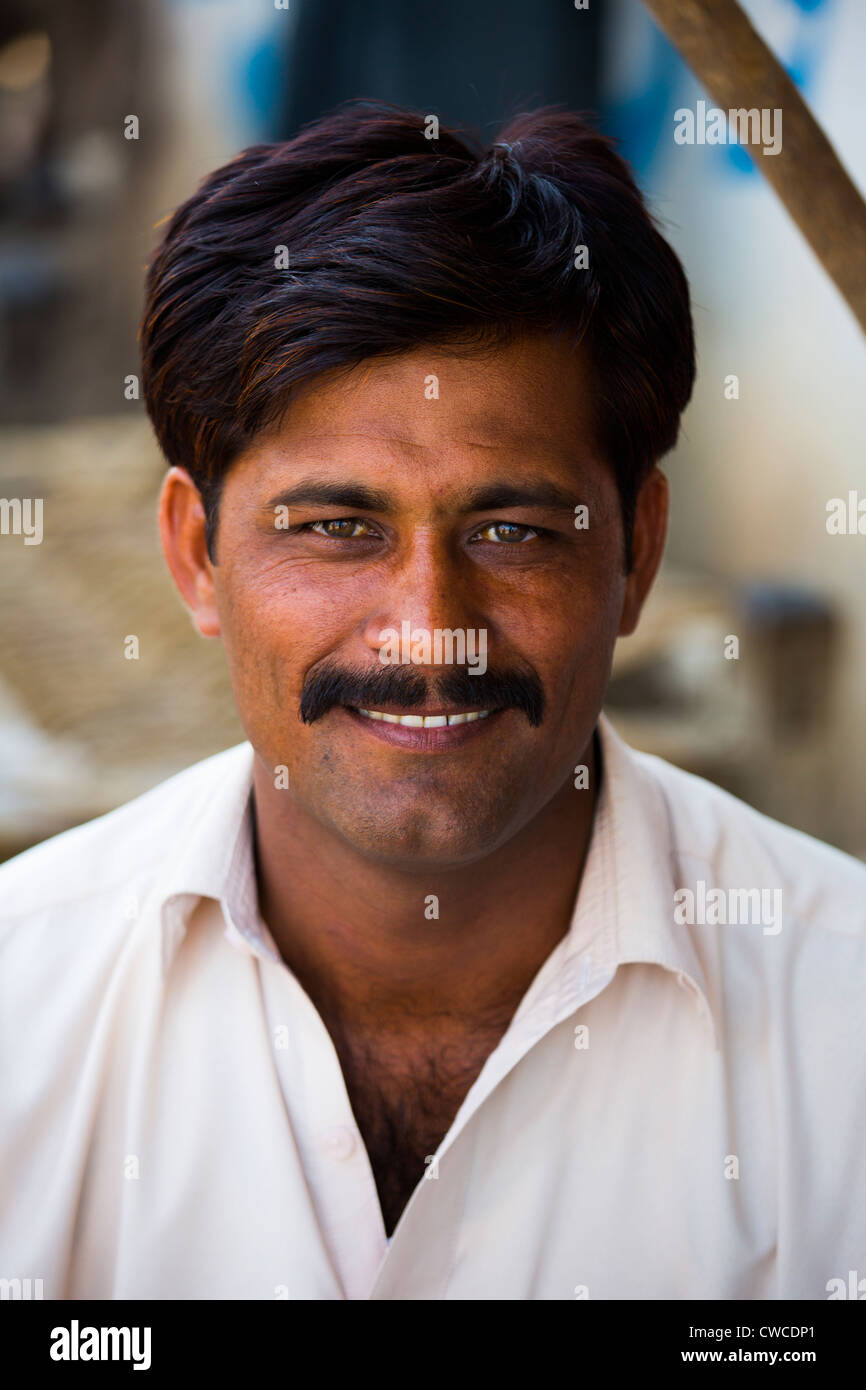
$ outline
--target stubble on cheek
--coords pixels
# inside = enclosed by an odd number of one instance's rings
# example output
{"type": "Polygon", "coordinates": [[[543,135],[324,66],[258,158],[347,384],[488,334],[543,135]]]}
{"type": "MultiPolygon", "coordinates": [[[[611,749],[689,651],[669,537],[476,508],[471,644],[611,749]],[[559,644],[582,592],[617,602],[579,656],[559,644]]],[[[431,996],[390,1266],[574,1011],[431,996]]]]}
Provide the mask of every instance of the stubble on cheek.
{"type": "Polygon", "coordinates": [[[297,677],[297,696],[293,694],[291,657],[273,645],[273,633],[268,629],[262,630],[224,596],[220,606],[220,619],[228,669],[236,707],[247,737],[269,768],[288,763],[287,755],[301,725],[298,717],[301,677],[297,677]]]}

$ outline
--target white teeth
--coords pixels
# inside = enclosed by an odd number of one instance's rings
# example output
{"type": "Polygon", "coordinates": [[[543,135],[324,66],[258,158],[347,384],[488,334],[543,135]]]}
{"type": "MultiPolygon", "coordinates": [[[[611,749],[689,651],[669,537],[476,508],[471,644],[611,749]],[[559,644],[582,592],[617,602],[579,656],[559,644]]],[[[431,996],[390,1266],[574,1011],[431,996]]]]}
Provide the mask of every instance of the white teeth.
{"type": "Polygon", "coordinates": [[[473,711],[458,714],[429,716],[411,715],[400,716],[380,711],[359,708],[358,713],[370,719],[417,728],[421,727],[430,728],[437,728],[470,722],[487,717],[491,711],[487,710],[473,711]]]}

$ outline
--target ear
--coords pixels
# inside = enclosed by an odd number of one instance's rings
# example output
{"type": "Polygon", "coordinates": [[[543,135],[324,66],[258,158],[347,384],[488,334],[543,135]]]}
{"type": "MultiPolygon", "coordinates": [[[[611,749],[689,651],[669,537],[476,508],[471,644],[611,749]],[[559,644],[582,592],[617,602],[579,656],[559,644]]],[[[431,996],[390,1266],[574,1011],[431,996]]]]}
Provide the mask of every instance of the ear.
{"type": "Polygon", "coordinates": [[[212,564],[207,554],[204,507],[199,491],[188,472],[181,468],[173,467],[168,471],[162,486],[159,507],[159,527],[164,554],[175,583],[200,633],[207,638],[221,635],[216,603],[212,564]]]}
{"type": "Polygon", "coordinates": [[[666,539],[669,507],[669,491],[666,476],[655,466],[644,482],[637,496],[633,534],[633,567],[628,576],[619,629],[619,636],[629,636],[636,628],[644,603],[660,564],[666,539]]]}

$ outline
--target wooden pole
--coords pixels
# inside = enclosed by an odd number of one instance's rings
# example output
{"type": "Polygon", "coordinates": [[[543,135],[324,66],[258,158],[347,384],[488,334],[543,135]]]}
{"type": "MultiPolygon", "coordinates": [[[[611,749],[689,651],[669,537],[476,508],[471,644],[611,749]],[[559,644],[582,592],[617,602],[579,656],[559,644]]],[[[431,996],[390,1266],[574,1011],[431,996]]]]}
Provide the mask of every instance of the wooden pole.
{"type": "Polygon", "coordinates": [[[782,113],[782,149],[777,155],[762,155],[760,146],[744,146],[785,206],[866,333],[866,204],[795,86],[735,0],[643,0],[647,8],[715,102],[721,109],[780,109],[782,113]]]}

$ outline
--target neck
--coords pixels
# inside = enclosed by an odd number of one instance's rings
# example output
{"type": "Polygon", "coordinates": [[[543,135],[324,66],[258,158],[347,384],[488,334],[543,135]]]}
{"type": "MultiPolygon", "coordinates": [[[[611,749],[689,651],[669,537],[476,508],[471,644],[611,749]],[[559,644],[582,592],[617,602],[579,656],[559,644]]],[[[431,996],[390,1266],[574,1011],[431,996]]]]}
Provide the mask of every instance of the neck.
{"type": "MultiPolygon", "coordinates": [[[[283,957],[325,1019],[342,1028],[419,1029],[446,1018],[458,1029],[510,1018],[543,962],[568,930],[591,833],[596,792],[575,792],[570,778],[537,817],[496,851],[471,865],[414,871],[370,861],[287,798],[273,814],[264,769],[257,764],[254,776],[256,859],[261,912],[283,957]]],[[[581,759],[590,766],[589,787],[597,787],[595,739],[581,759]]]]}

